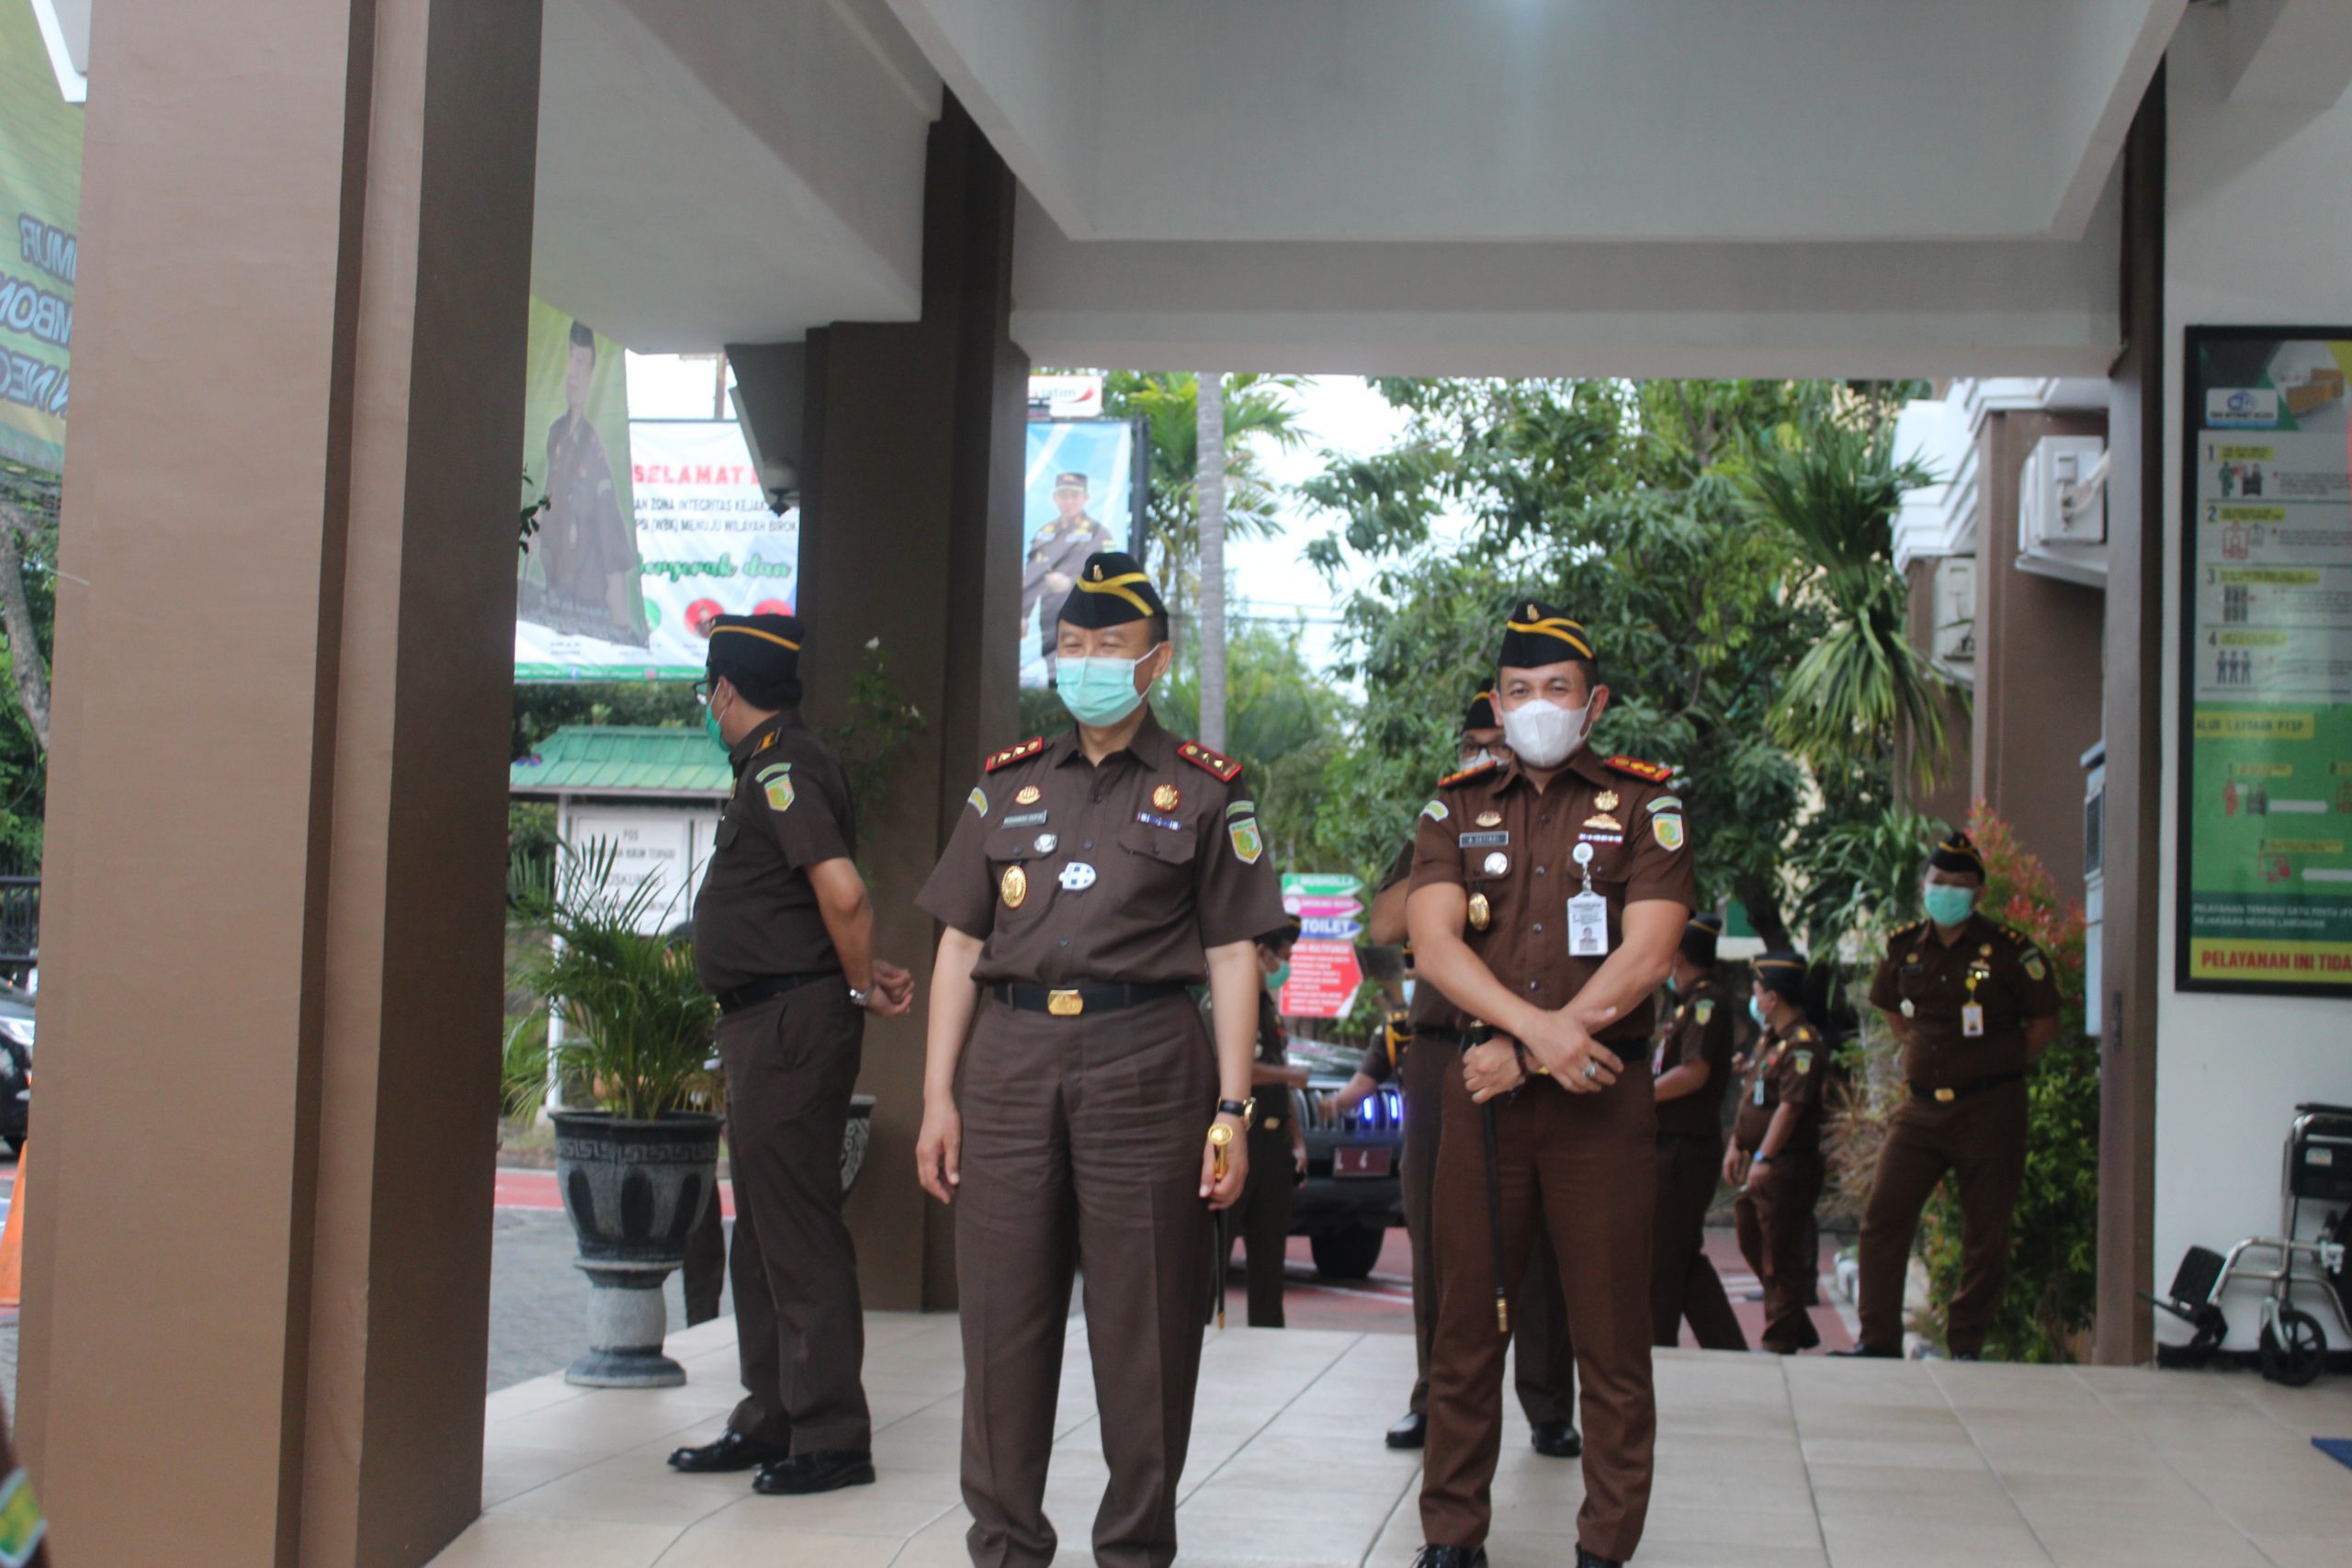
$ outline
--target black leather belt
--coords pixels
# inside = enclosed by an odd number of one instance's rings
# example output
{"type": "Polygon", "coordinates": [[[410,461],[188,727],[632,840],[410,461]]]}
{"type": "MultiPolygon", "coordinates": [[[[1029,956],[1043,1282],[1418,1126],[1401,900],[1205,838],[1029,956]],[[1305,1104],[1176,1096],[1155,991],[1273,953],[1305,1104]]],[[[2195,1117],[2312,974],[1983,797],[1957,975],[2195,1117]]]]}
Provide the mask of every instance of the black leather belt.
{"type": "Polygon", "coordinates": [[[997,999],[1018,1010],[1064,1017],[1125,1010],[1187,991],[1182,983],[1081,984],[1063,988],[1025,984],[1001,983],[992,987],[997,999]]]}
{"type": "Polygon", "coordinates": [[[1993,1076],[1961,1087],[1932,1088],[1914,1083],[1908,1086],[1914,1098],[1922,1100],[1939,1103],[1950,1103],[2022,1080],[2026,1075],[2019,1071],[1993,1076]]]}
{"type": "Polygon", "coordinates": [[[731,1014],[818,981],[841,977],[843,972],[837,967],[819,971],[766,976],[716,995],[716,999],[722,1014],[731,1014]]]}
{"type": "Polygon", "coordinates": [[[1412,1038],[1416,1040],[1429,1040],[1459,1050],[1465,1050],[1487,1038],[1487,1033],[1441,1027],[1424,1027],[1412,1030],[1412,1038]]]}

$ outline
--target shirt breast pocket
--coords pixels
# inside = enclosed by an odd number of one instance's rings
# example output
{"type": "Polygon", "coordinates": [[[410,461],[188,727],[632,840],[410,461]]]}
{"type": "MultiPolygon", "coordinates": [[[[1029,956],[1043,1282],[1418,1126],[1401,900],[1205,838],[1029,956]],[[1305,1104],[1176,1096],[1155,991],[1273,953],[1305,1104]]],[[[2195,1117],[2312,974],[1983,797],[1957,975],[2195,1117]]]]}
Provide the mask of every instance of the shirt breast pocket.
{"type": "Polygon", "coordinates": [[[741,835],[741,827],[740,819],[731,815],[722,818],[714,834],[713,842],[716,850],[724,851],[733,845],[741,835]]]}
{"type": "Polygon", "coordinates": [[[1161,878],[1172,881],[1189,881],[1193,862],[1199,853],[1198,829],[1190,824],[1172,829],[1141,822],[1129,822],[1119,829],[1115,840],[1148,886],[1161,878]]]}

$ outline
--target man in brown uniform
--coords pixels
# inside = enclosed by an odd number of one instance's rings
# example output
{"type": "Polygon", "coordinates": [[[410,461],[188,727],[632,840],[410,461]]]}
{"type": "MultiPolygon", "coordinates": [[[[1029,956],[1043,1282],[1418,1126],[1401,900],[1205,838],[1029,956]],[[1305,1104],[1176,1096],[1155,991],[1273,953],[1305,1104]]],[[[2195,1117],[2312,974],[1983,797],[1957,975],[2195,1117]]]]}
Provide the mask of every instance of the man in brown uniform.
{"type": "Polygon", "coordinates": [[[1061,610],[1079,572],[1090,557],[1113,543],[1108,528],[1088,512],[1090,484],[1085,473],[1074,471],[1057,474],[1052,494],[1057,514],[1034,536],[1024,562],[1020,623],[1025,640],[1034,615],[1045,658],[1052,661],[1061,610]]]}
{"type": "Polygon", "coordinates": [[[1257,1050],[1251,1078],[1254,1112],[1248,1134],[1249,1175],[1240,1199],[1227,1216],[1226,1254],[1218,1267],[1230,1268],[1230,1240],[1240,1239],[1246,1255],[1249,1325],[1255,1327],[1284,1327],[1284,1269],[1296,1184],[1304,1176],[1306,1156],[1304,1130],[1295,1117],[1293,1090],[1306,1087],[1306,1073],[1287,1064],[1287,1039],[1281,1026],[1274,993],[1303,925],[1296,917],[1256,941],[1258,965],[1267,983],[1258,994],[1257,1050]]]}
{"type": "Polygon", "coordinates": [[[1869,1001],[1883,1011],[1902,1047],[1909,1092],[1883,1145],[1860,1239],[1860,1356],[1898,1357],[1902,1350],[1904,1290],[1920,1212],[1946,1170],[1955,1173],[1962,1218],[1961,1283],[1951,1303],[1946,1338],[1956,1359],[1979,1357],[2006,1279],[2011,1215],[2023,1178],[2028,1128],[2027,1070],[2056,1036],[2061,999],[2049,962],[2030,939],[1975,910],[1984,887],[1983,860],[1965,834],[1955,830],[1931,855],[1922,886],[1928,919],[1895,932],[1874,977],[1869,1001]]]}
{"type": "Polygon", "coordinates": [[[1627,758],[1595,759],[1584,740],[1608,705],[1584,628],[1540,603],[1522,603],[1507,621],[1494,696],[1514,759],[1451,776],[1422,812],[1407,918],[1422,972],[1496,1037],[1471,1049],[1445,1086],[1435,1201],[1440,1293],[1422,1495],[1423,1568],[1480,1568],[1492,1513],[1488,1490],[1500,1440],[1500,1371],[1508,1338],[1505,1292],[1521,1278],[1538,1230],[1548,1231],[1557,1254],[1582,1387],[1586,1495],[1579,1515],[1579,1568],[1622,1562],[1639,1544],[1648,1503],[1655,1434],[1649,1298],[1656,1123],[1646,1048],[1653,1001],[1696,897],[1680,805],[1666,787],[1669,768],[1627,758]]]}
{"type": "Polygon", "coordinates": [[[1054,1558],[1057,1538],[1043,1509],[1074,1267],[1086,1270],[1084,1303],[1110,1481],[1092,1531],[1096,1561],[1106,1568],[1163,1568],[1176,1554],[1175,1515],[1209,1293],[1210,1210],[1232,1205],[1248,1178],[1247,1121],[1260,976],[1253,939],[1283,923],[1280,889],[1237,763],[1161,729],[1142,697],[1170,661],[1166,609],[1130,558],[1104,551],[1087,561],[1058,626],[1058,687],[1078,728],[993,754],[919,904],[943,922],[931,999],[919,1179],[934,1197],[954,1203],[966,1377],[962,1482],[972,1561],[983,1568],[1041,1568],[1054,1558]],[[1186,987],[1207,979],[1215,1047],[1186,987]]]}
{"type": "Polygon", "coordinates": [[[717,1043],[727,1072],[728,1143],[737,1208],[731,1267],[744,1396],[716,1442],[673,1451],[669,1463],[688,1472],[758,1469],[756,1491],[802,1495],[873,1482],[869,1416],[862,1384],[863,1321],[854,1247],[841,1212],[840,1152],[860,1063],[864,1012],[903,1015],[912,994],[909,973],[872,957],[872,909],[854,859],[854,811],[839,761],[799,716],[798,623],[792,615],[718,616],[709,640],[707,725],[729,751],[736,781],[694,911],[694,964],[720,1009],[717,1043]]]}
{"type": "Polygon", "coordinates": [[[1723,916],[1707,910],[1692,916],[1680,938],[1670,976],[1679,1002],[1665,1022],[1652,1066],[1657,1110],[1657,1198],[1651,1294],[1654,1346],[1671,1348],[1679,1344],[1680,1323],[1687,1316],[1701,1348],[1747,1350],[1747,1340],[1704,1246],[1705,1221],[1716,1191],[1723,1148],[1722,1108],[1732,1079],[1733,1010],[1713,976],[1723,916]]]}
{"type": "MultiPolygon", "coordinates": [[[[1407,1414],[1386,1430],[1386,1447],[1419,1450],[1426,1442],[1430,1351],[1436,1327],[1439,1288],[1431,1207],[1439,1155],[1445,1082],[1457,1075],[1470,1021],[1427,977],[1414,975],[1401,1041],[1376,1040],[1367,1048],[1355,1077],[1335,1096],[1333,1110],[1350,1109],[1393,1075],[1404,1099],[1403,1203],[1411,1247],[1417,1371],[1407,1414]]],[[[1557,1265],[1548,1238],[1539,1234],[1514,1310],[1513,1381],[1535,1451],[1549,1458],[1575,1458],[1583,1450],[1575,1424],[1575,1361],[1557,1265]]],[[[1414,846],[1408,841],[1377,890],[1367,917],[1366,937],[1384,946],[1407,942],[1405,913],[1414,846]]],[[[1464,770],[1508,755],[1489,691],[1475,694],[1463,720],[1458,760],[1464,770]]]]}
{"type": "Polygon", "coordinates": [[[1825,1179],[1819,1133],[1829,1064],[1826,1045],[1805,1013],[1807,961],[1793,951],[1775,951],[1755,960],[1752,1013],[1763,1025],[1734,1128],[1734,1146],[1723,1158],[1723,1179],[1736,1189],[1736,1221],[1741,1251],[1764,1287],[1763,1348],[1777,1354],[1792,1354],[1819,1345],[1807,1308],[1808,1293],[1816,1270],[1811,1249],[1817,1245],[1812,1217],[1825,1179]]]}

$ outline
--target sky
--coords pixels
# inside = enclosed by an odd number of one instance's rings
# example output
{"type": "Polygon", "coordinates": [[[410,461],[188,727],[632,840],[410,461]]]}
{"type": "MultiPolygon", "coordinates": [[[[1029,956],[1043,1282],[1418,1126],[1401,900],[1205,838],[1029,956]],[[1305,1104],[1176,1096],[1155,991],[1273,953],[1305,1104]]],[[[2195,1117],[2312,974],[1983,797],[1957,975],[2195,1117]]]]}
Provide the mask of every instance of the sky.
{"type": "MultiPolygon", "coordinates": [[[[1356,457],[1384,450],[1402,434],[1408,420],[1359,377],[1309,378],[1295,395],[1304,439],[1296,450],[1261,449],[1261,465],[1283,494],[1281,532],[1263,539],[1230,541],[1227,548],[1235,614],[1299,622],[1303,651],[1311,666],[1327,670],[1335,659],[1340,604],[1351,588],[1356,573],[1330,585],[1306,559],[1307,544],[1331,531],[1337,521],[1295,499],[1292,487],[1323,471],[1331,456],[1356,457]]],[[[707,418],[729,412],[714,400],[716,364],[712,358],[628,354],[628,400],[632,418],[707,418]]]]}

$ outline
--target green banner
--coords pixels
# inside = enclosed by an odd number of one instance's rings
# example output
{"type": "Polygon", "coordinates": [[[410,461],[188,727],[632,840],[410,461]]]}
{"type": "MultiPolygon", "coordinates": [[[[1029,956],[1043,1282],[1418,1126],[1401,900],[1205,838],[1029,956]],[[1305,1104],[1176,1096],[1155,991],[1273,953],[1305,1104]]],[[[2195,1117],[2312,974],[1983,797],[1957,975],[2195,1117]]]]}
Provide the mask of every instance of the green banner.
{"type": "Polygon", "coordinates": [[[2191,446],[2191,488],[2186,498],[2181,825],[2183,840],[2177,981],[2183,987],[2352,994],[2352,333],[2202,329],[2190,332],[2185,433],[2191,446]]]}
{"type": "Polygon", "coordinates": [[[0,457],[53,472],[62,469],[65,439],[82,161],[83,110],[63,101],[31,7],[22,0],[0,2],[0,210],[8,223],[7,238],[0,243],[0,457]]]}
{"type": "Polygon", "coordinates": [[[641,588],[631,468],[625,353],[588,325],[535,299],[530,305],[526,394],[525,501],[545,498],[537,530],[521,558],[518,590],[518,663],[601,668],[593,678],[616,678],[602,671],[643,658],[650,643],[648,619],[641,588]],[[537,658],[521,657],[525,644],[536,644],[537,658]]]}

